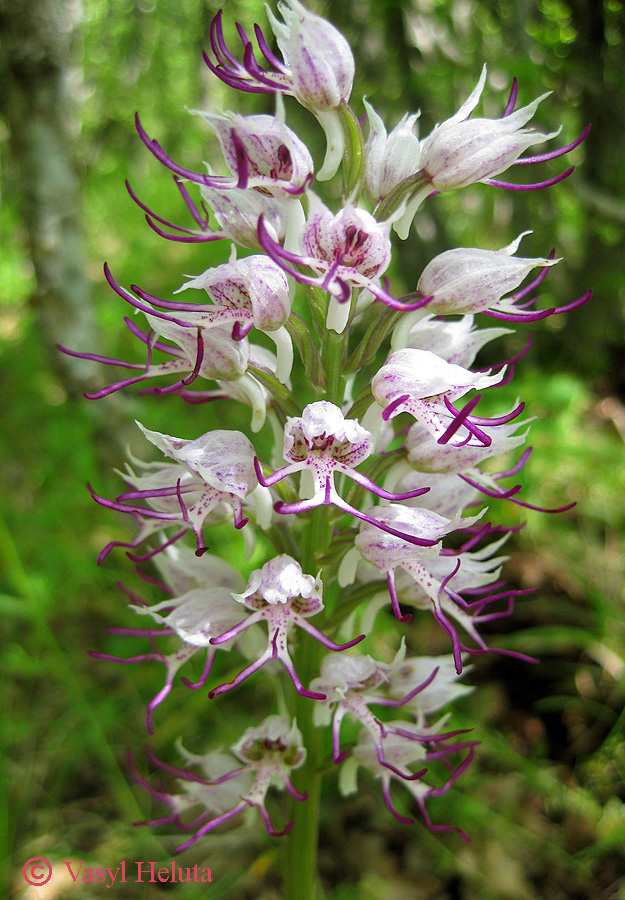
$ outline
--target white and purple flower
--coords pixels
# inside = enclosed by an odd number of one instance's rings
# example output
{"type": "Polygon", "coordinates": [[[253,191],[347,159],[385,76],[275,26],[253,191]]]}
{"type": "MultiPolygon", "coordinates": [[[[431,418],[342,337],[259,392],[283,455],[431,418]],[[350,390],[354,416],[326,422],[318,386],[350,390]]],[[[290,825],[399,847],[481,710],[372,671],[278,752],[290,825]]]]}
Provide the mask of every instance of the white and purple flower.
{"type": "Polygon", "coordinates": [[[296,625],[333,652],[346,650],[363,640],[364,634],[342,645],[335,643],[306,620],[323,610],[322,593],[322,584],[319,576],[305,575],[297,561],[285,554],[271,560],[260,569],[252,572],[245,591],[239,594],[233,594],[234,598],[252,610],[252,614],[236,625],[211,638],[210,645],[217,646],[229,642],[251,626],[262,621],[267,621],[269,639],[266,650],[253,662],[240,672],[232,682],[213,689],[210,693],[211,698],[232,689],[261,668],[271,659],[278,659],[285,667],[299,695],[316,699],[325,699],[324,695],[304,689],[289,654],[287,643],[289,626],[296,625]]]}
{"type": "Polygon", "coordinates": [[[326,291],[340,304],[348,304],[354,288],[366,288],[376,298],[392,308],[402,310],[414,310],[428,304],[429,297],[412,303],[396,300],[378,283],[390,263],[391,251],[388,225],[376,221],[369,212],[350,206],[343,207],[335,216],[314,194],[309,192],[310,205],[306,222],[301,232],[299,254],[289,251],[276,242],[269,233],[262,218],[259,222],[259,240],[266,253],[289,274],[301,283],[317,286],[326,291]],[[316,274],[307,274],[294,267],[306,267],[316,274]]]}
{"type": "Polygon", "coordinates": [[[489,375],[479,372],[472,372],[462,366],[450,363],[430,351],[408,347],[394,352],[372,379],[372,394],[383,409],[382,415],[386,421],[404,412],[410,413],[441,445],[448,444],[454,448],[461,447],[473,438],[489,447],[492,439],[482,426],[500,426],[509,423],[523,411],[525,404],[520,404],[509,413],[499,417],[482,418],[470,415],[482,395],[477,395],[459,411],[453,403],[472,390],[482,390],[502,383],[505,376],[505,367],[498,374],[489,375]]]}
{"type": "MultiPolygon", "coordinates": [[[[287,477],[306,471],[311,472],[313,483],[313,497],[288,504],[280,500],[274,504],[275,511],[282,515],[301,513],[322,505],[333,505],[357,518],[371,523],[395,535],[401,534],[393,528],[348,504],[337,492],[334,482],[335,474],[342,474],[384,500],[401,500],[419,496],[428,491],[426,486],[400,494],[389,492],[355,469],[371,455],[373,448],[372,435],[355,420],[346,418],[337,406],[325,400],[307,405],[301,417],[290,417],[285,425],[283,455],[289,464],[269,475],[264,475],[258,459],[255,459],[256,474],[261,485],[270,487],[287,477]]],[[[435,541],[410,534],[404,539],[421,546],[431,546],[435,541]]]]}
{"type": "Polygon", "coordinates": [[[326,134],[327,146],[325,162],[316,177],[321,180],[331,178],[336,172],[344,151],[344,140],[339,110],[350,97],[355,69],[351,48],[341,33],[326,20],[312,13],[296,0],[287,0],[278,6],[283,18],[282,23],[268,10],[271,25],[282,56],[281,61],[272,51],[258,24],[254,30],[260,52],[271,68],[265,71],[255,59],[253,46],[242,27],[238,26],[239,35],[244,49],[243,59],[239,62],[228,49],[224,39],[220,11],[211,22],[211,46],[216,62],[204,53],[205,61],[210,70],[227,84],[239,90],[260,93],[290,94],[315,115],[326,134]]]}
{"type": "Polygon", "coordinates": [[[214,751],[199,757],[180,748],[188,764],[200,766],[203,777],[196,776],[188,768],[178,769],[160,762],[154,755],[150,754],[152,761],[164,771],[179,778],[183,793],[171,794],[156,790],[140,776],[132,762],[133,776],[150,794],[173,810],[170,815],[139,824],[157,825],[174,822],[186,830],[195,829],[194,835],[175,850],[179,852],[193,845],[200,837],[249,808],[257,808],[271,836],[280,837],[292,830],[293,822],[279,832],[275,830],[265,803],[265,798],[270,787],[284,788],[297,800],[303,802],[308,796],[295,790],[289,776],[291,771],[301,766],[307,757],[302,737],[294,719],[291,724],[281,716],[274,715],[266,717],[258,727],[247,729],[230,750],[240,763],[232,768],[233,758],[214,751]],[[182,823],[181,814],[199,807],[202,811],[190,822],[182,823]]]}
{"type": "MultiPolygon", "coordinates": [[[[136,476],[130,469],[124,478],[134,489],[110,501],[92,493],[93,498],[103,506],[133,515],[141,525],[139,535],[131,545],[136,546],[149,535],[176,525],[177,533],[153,553],[159,552],[178,539],[189,529],[193,531],[197,544],[196,555],[202,555],[207,549],[204,542],[203,527],[206,521],[222,521],[229,506],[232,512],[235,528],[243,528],[249,519],[243,517],[243,501],[259,487],[254,468],[255,451],[249,439],[240,432],[219,430],[208,433],[194,440],[179,439],[146,429],[137,423],[147,439],[174,462],[148,464],[145,475],[136,476]],[[147,501],[148,507],[135,505],[137,501],[147,501]]],[[[100,562],[115,544],[108,544],[99,556],[100,562]]]]}

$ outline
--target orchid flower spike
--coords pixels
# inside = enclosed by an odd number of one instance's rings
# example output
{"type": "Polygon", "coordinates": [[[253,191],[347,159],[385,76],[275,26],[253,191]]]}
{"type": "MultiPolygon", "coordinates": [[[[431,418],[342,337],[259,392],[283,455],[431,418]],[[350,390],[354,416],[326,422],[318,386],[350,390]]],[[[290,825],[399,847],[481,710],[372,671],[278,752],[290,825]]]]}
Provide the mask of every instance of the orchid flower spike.
{"type": "Polygon", "coordinates": [[[196,322],[199,315],[203,329],[221,325],[233,324],[232,338],[241,341],[253,327],[269,335],[276,344],[277,356],[276,374],[283,383],[287,382],[290,375],[293,359],[293,349],[290,337],[284,326],[291,312],[291,301],[287,279],[282,269],[264,255],[253,255],[208,270],[202,274],[191,279],[179,289],[177,293],[191,288],[205,290],[215,305],[211,307],[180,304],[181,315],[190,312],[196,322]]]}
{"type": "Polygon", "coordinates": [[[182,391],[198,378],[231,380],[240,378],[246,373],[249,357],[248,341],[232,339],[232,324],[215,325],[207,331],[210,321],[188,303],[185,311],[177,309],[180,304],[159,300],[135,287],[136,297],[123,289],[114,280],[106,265],[105,276],[115,291],[134,308],[144,313],[150,327],[150,332],[144,332],[130,319],[123,320],[129,329],[147,348],[147,363],[130,363],[107,357],[60,348],[64,353],[75,357],[94,360],[112,366],[138,370],[140,374],[126,378],[85,396],[89,399],[100,399],[125,387],[165,375],[181,376],[172,384],[152,391],[156,393],[165,394],[182,391]],[[157,364],[151,359],[155,350],[173,358],[157,364]],[[161,338],[173,342],[167,345],[161,338]]]}
{"type": "Polygon", "coordinates": [[[147,135],[137,114],[136,125],[139,136],[151,153],[177,177],[217,190],[244,189],[257,189],[266,192],[280,200],[287,200],[304,192],[313,179],[313,161],[307,148],[294,132],[278,119],[272,116],[264,115],[245,117],[235,114],[213,114],[192,110],[194,114],[199,115],[219,138],[230,177],[195,172],[178,165],[167,155],[158,142],[147,135]]]}
{"type": "Polygon", "coordinates": [[[221,181],[215,186],[215,178],[210,186],[203,179],[198,186],[202,200],[199,205],[194,201],[185,184],[186,180],[174,173],[174,181],[195,224],[193,228],[176,224],[162,217],[141,201],[127,181],[126,186],[133,201],[144,211],[147,223],[158,235],[173,242],[192,243],[203,243],[227,239],[235,241],[240,246],[254,250],[260,249],[257,236],[258,219],[262,215],[270,232],[280,241],[284,240],[289,214],[298,203],[284,204],[272,194],[295,196],[301,191],[299,187],[288,187],[285,178],[278,178],[279,174],[288,175],[289,167],[287,153],[281,151],[282,160],[277,160],[268,174],[267,180],[271,180],[273,191],[265,192],[266,188],[254,189],[235,187],[224,187],[221,181]],[[208,207],[212,211],[218,226],[215,230],[211,227],[208,207]]]}
{"type": "MultiPolygon", "coordinates": [[[[411,694],[416,687],[428,682],[426,686],[405,703],[405,709],[415,713],[417,717],[417,724],[422,727],[426,725],[426,716],[438,711],[452,702],[472,692],[474,687],[458,683],[459,676],[455,668],[454,660],[452,654],[434,657],[423,656],[406,658],[398,667],[393,669],[389,676],[389,695],[398,699],[411,694]],[[429,680],[433,670],[437,673],[433,679],[429,680]]],[[[462,672],[463,676],[470,671],[470,667],[465,667],[462,672]]]]}
{"type": "Polygon", "coordinates": [[[248,370],[249,366],[264,366],[284,383],[288,383],[293,357],[292,341],[284,326],[290,311],[290,299],[283,273],[264,257],[255,257],[251,263],[242,260],[210,270],[182,287],[203,287],[215,301],[214,307],[163,301],[134,286],[136,298],[117,285],[105,265],[105,273],[109,282],[120,296],[145,315],[151,330],[143,332],[130,317],[124,319],[126,326],[147,348],[146,365],[59,348],[68,355],[97,361],[108,365],[138,370],[141,374],[123,379],[85,396],[89,399],[99,399],[126,387],[168,375],[182,376],[169,385],[144,388],[141,392],[163,396],[174,394],[191,403],[200,403],[223,397],[231,397],[252,406],[252,431],[260,431],[265,421],[268,395],[248,370]],[[265,348],[251,345],[246,335],[253,326],[266,331],[276,345],[277,356],[273,357],[265,348]],[[207,391],[188,390],[200,378],[218,381],[221,387],[207,391]],[[173,358],[161,363],[152,361],[155,350],[173,358]],[[245,283],[251,267],[253,276],[245,283]],[[254,259],[264,261],[254,267],[254,259]]]}
{"type": "Polygon", "coordinates": [[[237,178],[236,184],[214,184],[210,186],[225,189],[235,186],[239,189],[256,188],[270,194],[278,200],[286,201],[304,192],[313,178],[313,161],[306,145],[279,118],[269,115],[241,116],[230,112],[215,114],[193,110],[215,133],[219,139],[226,164],[233,177],[237,178]]]}
{"type": "MultiPolygon", "coordinates": [[[[479,101],[486,82],[486,65],[476,87],[454,116],[435,127],[429,136],[421,141],[418,168],[397,184],[388,199],[380,204],[380,218],[387,218],[397,210],[401,216],[393,224],[400,238],[405,239],[418,208],[428,195],[454,190],[479,182],[502,188],[520,191],[535,190],[555,184],[567,177],[575,170],[571,167],[555,177],[532,184],[517,184],[498,180],[494,177],[515,165],[538,163],[563,156],[582,143],[589,130],[589,126],[569,145],[537,156],[521,157],[525,150],[534,144],[544,142],[557,136],[561,129],[547,134],[542,134],[524,126],[532,119],[539,105],[549,94],[544,94],[523,108],[514,111],[517,93],[516,78],[513,83],[510,99],[500,119],[470,118],[479,101]]],[[[401,169],[404,149],[400,152],[395,151],[396,160],[390,159],[388,165],[401,169]]]]}
{"type": "Polygon", "coordinates": [[[510,328],[475,328],[474,315],[466,315],[454,320],[446,320],[432,314],[424,315],[415,313],[414,318],[409,314],[404,315],[393,331],[391,346],[394,351],[407,347],[432,352],[450,364],[468,367],[473,363],[479,351],[488,343],[511,332],[510,328]]]}

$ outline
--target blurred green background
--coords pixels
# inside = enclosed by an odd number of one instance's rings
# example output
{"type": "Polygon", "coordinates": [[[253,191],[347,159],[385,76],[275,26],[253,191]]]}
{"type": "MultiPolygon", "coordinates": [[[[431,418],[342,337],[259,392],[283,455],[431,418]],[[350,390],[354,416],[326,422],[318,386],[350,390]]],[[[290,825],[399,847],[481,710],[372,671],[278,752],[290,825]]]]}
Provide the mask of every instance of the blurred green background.
{"type": "MultiPolygon", "coordinates": [[[[325,801],[320,859],[323,895],[330,900],[604,900],[625,896],[625,632],[623,606],[625,442],[625,44],[622,0],[344,0],[315,6],[344,32],[357,56],[356,111],[364,93],[391,128],[406,110],[422,109],[421,134],[452,114],[474,85],[484,60],[490,68],[483,113],[498,116],[514,75],[520,80],[520,104],[550,90],[535,119],[541,131],[564,127],[555,143],[569,143],[592,121],[590,136],[571,156],[578,168],[573,177],[547,192],[514,194],[480,186],[426,203],[407,242],[398,247],[392,284],[410,291],[427,260],[450,246],[502,247],[524,230],[523,256],[563,255],[544,285],[542,305],[564,304],[593,287],[593,300],[575,312],[519,329],[504,348],[516,353],[530,330],[534,339],[506,399],[521,395],[533,417],[533,455],[522,476],[525,498],[540,505],[578,504],[560,517],[528,513],[527,527],[514,536],[507,576],[515,586],[536,588],[500,637],[505,646],[540,656],[540,667],[494,658],[478,659],[471,678],[480,688],[458,706],[458,717],[483,743],[475,763],[450,794],[432,806],[433,820],[462,822],[473,842],[398,825],[383,808],[378,785],[361,778],[359,796],[341,801],[331,780],[325,801]]],[[[145,769],[145,704],[162,681],[160,666],[118,666],[88,657],[90,649],[125,655],[145,650],[141,640],[110,635],[106,628],[137,624],[117,581],[150,596],[121,550],[97,569],[94,558],[106,541],[132,534],[125,522],[92,503],[85,482],[107,497],[118,492],[113,466],[121,466],[128,443],[141,455],[132,420],[137,416],[150,428],[193,438],[213,426],[212,407],[187,408],[175,398],[147,401],[130,391],[96,403],[82,399],[81,391],[105,384],[110,374],[59,356],[54,344],[137,360],[133,338],[122,330],[123,305],[104,283],[101,264],[107,259],[117,279],[165,297],[189,275],[228,259],[229,246],[169,244],[151,232],[123,186],[127,177],[140,198],[166,218],[181,221],[184,211],[169,176],[140,144],[133,127],[134,111],[174,158],[191,169],[216,151],[204,128],[184,108],[235,108],[242,113],[272,111],[272,99],[228,91],[201,64],[210,20],[220,6],[207,0],[0,0],[0,160],[1,164],[0,367],[2,390],[0,448],[0,666],[6,706],[0,725],[0,842],[10,896],[51,900],[101,896],[105,888],[62,880],[62,860],[85,860],[89,866],[117,866],[122,859],[170,861],[175,840],[131,824],[152,815],[146,795],[132,782],[124,754],[129,746],[145,769]],[[57,874],[45,888],[27,888],[21,866],[32,856],[49,857],[57,874]]],[[[214,879],[204,895],[242,900],[279,897],[278,846],[257,828],[246,826],[192,848],[181,865],[211,865],[214,879]]],[[[227,744],[255,719],[254,705],[267,695],[262,686],[210,706],[204,692],[175,694],[158,710],[154,749],[174,762],[171,744],[179,733],[191,749],[227,744]]],[[[120,898],[196,897],[199,887],[130,883],[112,888],[120,898]]],[[[249,28],[266,17],[258,0],[227,0],[225,30],[234,47],[236,19],[249,28]]],[[[311,117],[288,103],[289,120],[321,160],[322,140],[311,117]]],[[[522,520],[518,510],[504,505],[494,516],[513,525],[522,520]]],[[[552,177],[567,162],[542,165],[539,177],[552,177]]],[[[230,547],[229,532],[218,530],[211,547],[230,547]]]]}

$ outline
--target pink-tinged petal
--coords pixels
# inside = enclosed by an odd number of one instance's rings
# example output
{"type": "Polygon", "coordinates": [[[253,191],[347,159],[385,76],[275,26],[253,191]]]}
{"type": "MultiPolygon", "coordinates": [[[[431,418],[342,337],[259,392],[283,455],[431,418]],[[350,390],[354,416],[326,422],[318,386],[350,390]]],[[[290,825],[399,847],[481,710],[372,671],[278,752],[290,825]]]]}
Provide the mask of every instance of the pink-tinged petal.
{"type": "Polygon", "coordinates": [[[493,177],[505,171],[516,162],[523,152],[532,145],[555,137],[558,132],[545,135],[523,127],[533,116],[544,95],[527,106],[513,112],[509,103],[502,118],[497,120],[476,118],[470,119],[469,115],[477,103],[484,81],[484,71],[478,87],[479,93],[473,93],[470,104],[466,104],[450,119],[436,126],[433,131],[421,144],[421,166],[427,178],[435,189],[445,191],[457,189],[481,181],[492,183],[493,177]]]}
{"type": "Polygon", "coordinates": [[[268,812],[265,807],[262,805],[258,807],[268,832],[273,837],[282,837],[289,833],[294,826],[294,822],[289,823],[280,831],[276,831],[273,826],[268,812]]]}
{"type": "Polygon", "coordinates": [[[528,184],[519,184],[492,179],[485,179],[485,183],[492,186],[519,192],[538,190],[543,188],[552,186],[564,180],[574,172],[575,167],[573,166],[558,175],[549,179],[539,182],[528,184]]]}
{"type": "Polygon", "coordinates": [[[421,538],[415,535],[397,530],[384,522],[358,510],[348,504],[340,498],[337,497],[334,502],[337,507],[389,534],[400,538],[410,544],[421,547],[431,547],[437,544],[439,540],[421,538]]]}
{"type": "Polygon", "coordinates": [[[175,852],[181,852],[195,843],[200,837],[242,812],[247,807],[246,801],[243,800],[232,809],[214,818],[197,831],[193,837],[175,849],[175,852]]]}
{"type": "Polygon", "coordinates": [[[222,634],[214,637],[210,639],[210,644],[214,646],[218,646],[231,640],[237,637],[245,630],[260,620],[260,614],[254,613],[222,634]]]}
{"type": "Polygon", "coordinates": [[[395,818],[403,824],[408,825],[414,824],[414,820],[399,813],[397,811],[393,805],[390,794],[390,788],[389,779],[382,778],[382,789],[385,802],[388,809],[395,818]]]}
{"type": "Polygon", "coordinates": [[[270,13],[270,21],[281,52],[289,71],[291,89],[301,104],[314,111],[324,111],[337,108],[341,102],[349,99],[354,78],[355,66],[353,55],[345,38],[331,23],[307,10],[298,0],[289,0],[280,9],[284,23],[280,23],[270,13]]]}
{"type": "Polygon", "coordinates": [[[584,128],[579,137],[568,145],[543,154],[517,159],[514,165],[533,164],[551,160],[562,156],[570,152],[582,143],[591,129],[591,123],[584,128]]]}
{"type": "MultiPolygon", "coordinates": [[[[172,538],[161,544],[155,549],[145,554],[138,556],[128,553],[126,554],[131,561],[136,562],[144,562],[167,549],[167,547],[171,546],[187,533],[187,529],[186,528],[176,533],[172,538]]],[[[130,546],[137,546],[136,545],[128,545],[130,546]]]]}
{"type": "Polygon", "coordinates": [[[146,753],[151,762],[163,771],[167,772],[175,777],[182,778],[186,780],[194,781],[203,784],[207,784],[206,780],[199,777],[192,773],[190,770],[177,768],[165,763],[158,758],[150,746],[146,746],[146,753]]]}
{"type": "Polygon", "coordinates": [[[279,658],[285,667],[290,677],[297,692],[301,696],[315,700],[323,701],[327,699],[327,695],[323,693],[309,690],[304,688],[292,662],[287,655],[282,654],[279,658]]]}
{"type": "Polygon", "coordinates": [[[376,746],[378,756],[378,760],[381,766],[391,772],[403,781],[408,782],[419,781],[427,771],[427,768],[421,770],[416,773],[412,773],[408,771],[402,771],[401,769],[385,760],[381,743],[377,743],[376,746]]]}

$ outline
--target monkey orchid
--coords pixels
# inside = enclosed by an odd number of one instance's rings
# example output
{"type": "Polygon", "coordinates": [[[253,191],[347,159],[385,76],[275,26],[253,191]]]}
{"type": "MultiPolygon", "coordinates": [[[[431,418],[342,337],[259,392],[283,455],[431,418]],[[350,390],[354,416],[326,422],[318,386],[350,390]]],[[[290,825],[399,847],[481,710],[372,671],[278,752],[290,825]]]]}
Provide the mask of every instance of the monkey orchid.
{"type": "Polygon", "coordinates": [[[200,837],[249,808],[257,808],[270,835],[276,837],[285,835],[294,826],[291,822],[280,832],[275,831],[265,804],[266,793],[272,785],[284,788],[298,801],[306,801],[307,795],[296,791],[289,777],[290,772],[303,764],[306,756],[301,734],[293,720],[291,725],[281,716],[274,715],[266,718],[258,727],[247,729],[231,750],[241,764],[225,772],[221,772],[227,765],[228,758],[223,754],[210,753],[201,758],[186,753],[188,761],[201,767],[211,780],[195,776],[187,769],[181,770],[161,763],[152,755],[153,761],[168,773],[175,775],[181,780],[183,794],[168,794],[154,789],[137,772],[133,765],[135,778],[150,794],[174,810],[170,816],[139,824],[163,824],[176,821],[185,830],[196,829],[192,837],[175,850],[180,852],[194,844],[200,837]],[[203,806],[205,811],[188,823],[183,825],[180,819],[181,812],[203,806]]]}
{"type": "MultiPolygon", "coordinates": [[[[219,511],[219,506],[224,503],[233,509],[235,528],[243,528],[249,519],[243,517],[242,503],[258,486],[254,468],[254,449],[247,437],[238,431],[212,431],[194,440],[180,439],[149,430],[137,423],[147,439],[175,462],[158,464],[144,476],[125,475],[126,479],[138,489],[124,493],[112,502],[92,493],[93,498],[101,505],[136,516],[142,522],[153,518],[157,524],[147,529],[148,533],[177,524],[180,530],[172,540],[179,539],[187,528],[192,529],[197,539],[196,555],[201,555],[207,550],[203,536],[203,525],[209,514],[219,511]],[[146,500],[150,507],[135,506],[135,501],[146,500]]],[[[108,552],[110,545],[102,553],[108,552]]]]}
{"type": "Polygon", "coordinates": [[[301,417],[290,417],[285,425],[283,456],[290,464],[265,477],[257,457],[255,461],[256,474],[261,485],[270,487],[287,477],[305,471],[312,473],[314,491],[312,498],[288,504],[278,500],[273,507],[280,515],[297,514],[329,503],[348,513],[419,546],[431,546],[437,542],[412,534],[404,535],[384,523],[380,523],[349,504],[339,496],[334,485],[335,474],[343,474],[372,493],[386,500],[401,500],[419,496],[429,489],[421,487],[403,494],[395,494],[387,491],[353,468],[368,458],[374,449],[371,434],[355,420],[345,418],[339,408],[324,400],[307,405],[301,417]]]}
{"type": "Polygon", "coordinates": [[[287,643],[288,629],[291,624],[296,625],[326,647],[334,651],[344,651],[364,639],[364,634],[342,645],[336,644],[306,620],[324,609],[321,597],[322,587],[321,578],[303,574],[300,565],[288,555],[282,555],[271,560],[260,570],[255,570],[250,577],[246,590],[241,594],[233,594],[234,598],[252,610],[253,614],[218,636],[211,638],[210,645],[217,646],[230,641],[252,625],[263,621],[267,621],[269,636],[267,648],[256,660],[239,673],[233,682],[219,686],[210,692],[211,697],[231,690],[263,666],[271,659],[279,659],[285,667],[299,695],[316,699],[325,699],[324,695],[306,690],[301,683],[289,654],[287,643]]]}
{"type": "Polygon", "coordinates": [[[289,274],[301,283],[316,286],[331,294],[336,303],[345,305],[343,316],[332,306],[327,326],[340,333],[345,327],[353,288],[367,288],[374,297],[392,308],[405,311],[421,308],[429,302],[429,297],[412,303],[404,303],[392,297],[378,282],[388,267],[392,255],[387,225],[378,223],[367,211],[348,206],[335,215],[314,195],[310,194],[310,206],[308,216],[300,237],[300,253],[291,252],[281,246],[271,237],[261,217],[259,221],[258,239],[266,253],[289,274]],[[306,274],[296,267],[305,267],[318,274],[306,274]]]}
{"type": "Polygon", "coordinates": [[[479,394],[460,411],[452,404],[471,390],[487,389],[504,381],[505,369],[493,375],[471,372],[464,367],[449,363],[430,351],[407,348],[393,353],[373,378],[372,391],[377,403],[384,408],[383,418],[388,420],[403,412],[408,412],[432,434],[440,445],[448,444],[455,437],[449,448],[451,452],[473,438],[489,447],[493,439],[481,426],[495,427],[507,424],[522,412],[525,404],[520,404],[509,413],[501,417],[483,418],[474,417],[470,415],[480,398],[479,394]]]}

